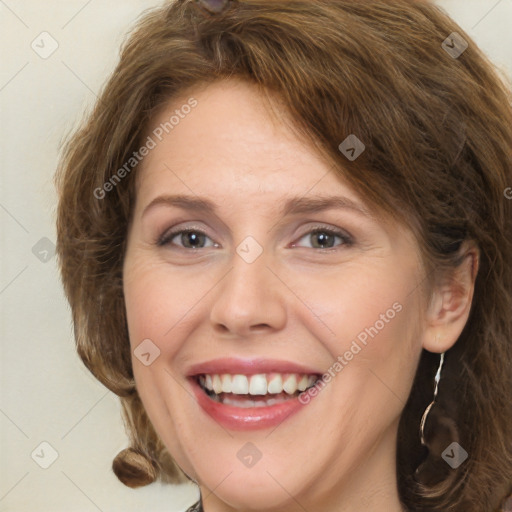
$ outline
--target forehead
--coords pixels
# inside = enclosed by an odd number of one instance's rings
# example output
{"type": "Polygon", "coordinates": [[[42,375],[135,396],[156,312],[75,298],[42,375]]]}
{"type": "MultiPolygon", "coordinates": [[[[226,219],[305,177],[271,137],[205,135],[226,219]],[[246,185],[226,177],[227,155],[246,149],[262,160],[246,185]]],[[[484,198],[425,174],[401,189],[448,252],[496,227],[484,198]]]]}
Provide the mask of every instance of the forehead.
{"type": "Polygon", "coordinates": [[[305,195],[310,190],[320,194],[331,193],[338,190],[355,200],[357,195],[339,175],[333,171],[333,165],[314,146],[312,142],[300,136],[288,114],[277,98],[266,94],[254,84],[237,80],[224,80],[193,89],[169,103],[152,121],[148,134],[155,140],[155,146],[144,159],[137,170],[137,196],[146,199],[163,192],[162,188],[175,187],[202,195],[206,194],[229,198],[235,193],[275,200],[284,194],[305,195]],[[184,108],[192,98],[195,103],[194,109],[184,108]],[[154,134],[160,134],[161,141],[154,134]]]}

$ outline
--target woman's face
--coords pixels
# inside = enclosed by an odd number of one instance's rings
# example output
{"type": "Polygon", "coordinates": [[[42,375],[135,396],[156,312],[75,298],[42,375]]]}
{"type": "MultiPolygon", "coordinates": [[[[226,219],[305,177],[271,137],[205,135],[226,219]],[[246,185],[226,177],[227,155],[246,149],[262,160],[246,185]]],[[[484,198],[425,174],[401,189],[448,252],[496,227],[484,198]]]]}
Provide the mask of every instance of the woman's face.
{"type": "Polygon", "coordinates": [[[370,212],[369,207],[314,149],[268,111],[262,96],[253,85],[227,80],[191,92],[198,105],[182,110],[189,98],[176,102],[158,116],[149,134],[156,144],[137,168],[137,197],[124,266],[124,288],[133,365],[138,391],[157,433],[184,471],[200,484],[207,510],[251,509],[300,510],[331,510],[331,503],[384,504],[396,500],[395,460],[397,423],[409,393],[421,349],[421,335],[424,318],[424,272],[413,235],[400,226],[370,212]],[[153,134],[179,110],[181,119],[158,138],[153,134]],[[324,374],[319,385],[298,397],[297,385],[302,390],[324,374]]]}

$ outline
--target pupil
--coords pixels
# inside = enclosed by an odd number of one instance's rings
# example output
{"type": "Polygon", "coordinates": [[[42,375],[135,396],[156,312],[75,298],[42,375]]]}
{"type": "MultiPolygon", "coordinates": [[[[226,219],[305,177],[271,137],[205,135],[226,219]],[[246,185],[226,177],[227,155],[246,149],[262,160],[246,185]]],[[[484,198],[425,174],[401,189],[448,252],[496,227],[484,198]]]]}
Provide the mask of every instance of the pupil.
{"type": "Polygon", "coordinates": [[[193,232],[189,232],[184,234],[185,240],[184,246],[187,247],[187,244],[191,244],[192,248],[198,248],[193,244],[198,242],[200,243],[202,239],[201,237],[204,237],[204,235],[197,233],[193,232]]]}
{"type": "Polygon", "coordinates": [[[325,245],[328,245],[328,247],[332,247],[332,243],[331,244],[329,244],[329,240],[330,238],[333,243],[333,235],[323,232],[318,232],[315,234],[321,246],[321,248],[326,248],[325,245]]]}

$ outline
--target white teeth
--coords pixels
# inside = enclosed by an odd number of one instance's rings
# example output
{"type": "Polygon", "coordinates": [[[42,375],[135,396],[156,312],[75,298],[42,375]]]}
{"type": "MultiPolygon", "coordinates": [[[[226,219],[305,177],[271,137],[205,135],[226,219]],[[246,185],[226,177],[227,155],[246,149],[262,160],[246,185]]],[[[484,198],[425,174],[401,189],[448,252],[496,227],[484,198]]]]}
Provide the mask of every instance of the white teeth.
{"type": "Polygon", "coordinates": [[[286,393],[291,394],[295,393],[297,390],[297,380],[296,376],[293,374],[289,376],[288,376],[284,382],[283,385],[283,389],[286,393]]]}
{"type": "Polygon", "coordinates": [[[216,394],[220,394],[222,391],[222,383],[221,379],[219,375],[214,375],[212,379],[213,389],[216,394]]]}
{"type": "Polygon", "coordinates": [[[232,394],[249,394],[249,382],[247,376],[238,374],[232,377],[232,394]]]}
{"type": "Polygon", "coordinates": [[[284,374],[272,373],[270,374],[257,374],[250,376],[239,374],[234,375],[226,374],[208,374],[199,376],[199,382],[202,387],[218,395],[222,393],[231,393],[237,395],[249,394],[254,396],[277,395],[284,392],[289,395],[304,391],[315,384],[317,377],[314,375],[296,374],[284,374]]]}
{"type": "Polygon", "coordinates": [[[283,384],[281,375],[277,374],[272,377],[268,383],[268,393],[273,394],[278,394],[282,392],[283,390],[283,384]]]}
{"type": "Polygon", "coordinates": [[[246,408],[250,408],[258,406],[263,406],[267,405],[263,402],[262,401],[261,405],[259,403],[257,404],[252,400],[239,400],[228,397],[224,397],[223,401],[221,402],[225,404],[225,405],[229,405],[237,407],[246,408]]]}
{"type": "Polygon", "coordinates": [[[233,395],[224,395],[222,399],[219,395],[214,395],[210,398],[219,403],[236,407],[245,408],[250,408],[269,407],[277,404],[286,402],[289,398],[282,397],[265,399],[263,400],[253,400],[242,398],[238,399],[233,395]]]}
{"type": "Polygon", "coordinates": [[[303,375],[301,379],[299,381],[297,385],[297,389],[302,392],[303,391],[305,391],[309,385],[309,379],[307,375],[303,375]]]}
{"type": "Polygon", "coordinates": [[[253,375],[250,379],[249,394],[254,395],[263,395],[267,394],[267,382],[266,378],[264,374],[259,374],[253,375]]]}
{"type": "Polygon", "coordinates": [[[224,373],[221,377],[222,387],[222,392],[227,393],[231,393],[232,391],[232,382],[231,375],[225,374],[224,373]]]}

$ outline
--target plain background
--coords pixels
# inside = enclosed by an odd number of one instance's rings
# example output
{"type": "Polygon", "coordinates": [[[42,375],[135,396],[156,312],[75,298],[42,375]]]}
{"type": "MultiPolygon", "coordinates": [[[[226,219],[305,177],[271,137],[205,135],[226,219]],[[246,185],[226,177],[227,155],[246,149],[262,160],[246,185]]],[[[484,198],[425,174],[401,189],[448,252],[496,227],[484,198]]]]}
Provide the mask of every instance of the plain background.
{"type": "MultiPolygon", "coordinates": [[[[166,486],[155,484],[135,491],[123,486],[111,471],[112,458],[127,444],[118,399],[99,384],[85,369],[75,352],[69,309],[62,292],[53,250],[56,197],[52,180],[62,142],[84,111],[92,105],[99,90],[117,61],[119,46],[127,30],[143,11],[161,3],[149,0],[130,0],[103,2],[99,0],[65,0],[46,2],[34,0],[0,0],[0,117],[0,250],[0,342],[0,511],[27,512],[128,512],[133,511],[170,512],[185,510],[199,495],[194,485],[166,486]],[[50,50],[53,44],[59,45],[52,55],[43,58],[38,54],[50,50]],[[46,469],[39,466],[52,462],[52,454],[58,458],[46,469]]],[[[438,0],[438,4],[444,8],[505,73],[512,77],[512,0],[438,0]]]]}

